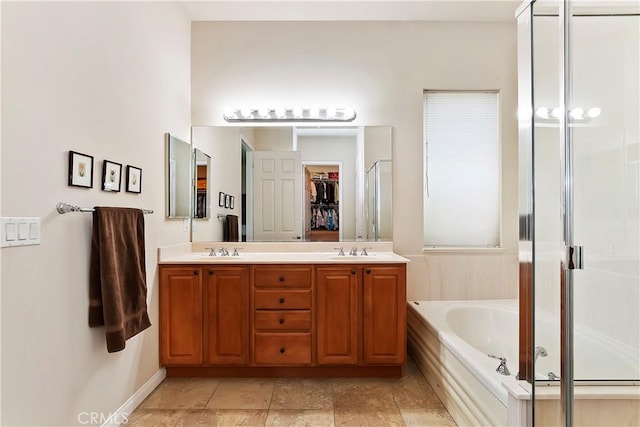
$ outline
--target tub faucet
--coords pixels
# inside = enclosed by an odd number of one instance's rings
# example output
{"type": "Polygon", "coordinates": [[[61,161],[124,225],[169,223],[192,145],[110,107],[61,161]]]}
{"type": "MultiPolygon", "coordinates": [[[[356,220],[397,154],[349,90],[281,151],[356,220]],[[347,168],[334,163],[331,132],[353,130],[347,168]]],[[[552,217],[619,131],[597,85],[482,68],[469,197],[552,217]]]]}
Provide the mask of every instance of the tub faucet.
{"type": "Polygon", "coordinates": [[[496,368],[496,372],[500,373],[499,374],[507,376],[511,375],[506,364],[507,363],[507,359],[503,357],[496,356],[491,354],[486,355],[492,358],[498,359],[500,362],[499,366],[496,368]]]}
{"type": "Polygon", "coordinates": [[[541,346],[537,346],[535,347],[534,358],[534,364],[535,362],[539,356],[542,357],[546,357],[549,355],[548,354],[545,348],[541,346]]]}

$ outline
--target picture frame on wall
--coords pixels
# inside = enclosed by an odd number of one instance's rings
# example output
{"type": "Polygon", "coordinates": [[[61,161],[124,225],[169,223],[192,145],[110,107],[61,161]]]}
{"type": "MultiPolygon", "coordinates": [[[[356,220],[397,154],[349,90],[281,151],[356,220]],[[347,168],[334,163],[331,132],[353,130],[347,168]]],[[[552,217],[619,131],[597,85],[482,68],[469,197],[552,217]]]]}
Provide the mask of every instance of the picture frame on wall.
{"type": "Polygon", "coordinates": [[[93,156],[73,151],[69,151],[68,172],[68,185],[77,187],[92,188],[93,186],[93,156]]]}
{"type": "Polygon", "coordinates": [[[225,194],[225,202],[224,206],[225,208],[229,208],[230,206],[230,202],[231,196],[227,194],[225,194]]]}
{"type": "Polygon", "coordinates": [[[224,207],[225,205],[225,201],[226,197],[225,193],[221,192],[219,192],[219,207],[224,207]]]}
{"type": "Polygon", "coordinates": [[[121,178],[122,168],[122,164],[107,160],[103,160],[102,185],[102,190],[112,192],[120,192],[121,178]]]}
{"type": "Polygon", "coordinates": [[[137,193],[137,194],[141,193],[141,180],[142,172],[141,168],[136,167],[131,165],[127,165],[126,174],[127,185],[126,186],[126,191],[132,193],[137,193]]]}
{"type": "Polygon", "coordinates": [[[230,196],[229,208],[232,209],[234,209],[235,202],[235,198],[234,196],[230,196]]]}

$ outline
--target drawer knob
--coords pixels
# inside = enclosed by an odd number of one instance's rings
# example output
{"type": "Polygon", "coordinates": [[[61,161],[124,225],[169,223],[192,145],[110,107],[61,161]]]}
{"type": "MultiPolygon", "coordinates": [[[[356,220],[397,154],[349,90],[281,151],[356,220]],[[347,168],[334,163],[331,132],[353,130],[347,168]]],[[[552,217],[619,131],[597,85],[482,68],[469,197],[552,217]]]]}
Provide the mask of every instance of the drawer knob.
{"type": "Polygon", "coordinates": [[[279,301],[282,305],[285,301],[285,298],[281,297],[279,300],[279,301]]]}
{"type": "Polygon", "coordinates": [[[284,354],[285,352],[285,348],[280,348],[280,350],[279,350],[281,354],[284,354]]]}
{"type": "Polygon", "coordinates": [[[209,272],[209,275],[213,275],[214,273],[214,271],[212,270],[207,271],[209,272]]]}
{"type": "Polygon", "coordinates": [[[356,274],[356,270],[354,269],[352,269],[351,272],[352,275],[356,274]]]}
{"type": "Polygon", "coordinates": [[[279,324],[282,324],[286,321],[282,318],[279,319],[279,324]]]}
{"type": "Polygon", "coordinates": [[[199,275],[199,271],[198,270],[194,270],[193,273],[195,275],[199,275]]]}
{"type": "Polygon", "coordinates": [[[279,276],[279,281],[282,282],[285,280],[284,276],[279,276]]]}
{"type": "Polygon", "coordinates": [[[369,274],[371,273],[371,269],[366,269],[366,273],[369,274]]]}

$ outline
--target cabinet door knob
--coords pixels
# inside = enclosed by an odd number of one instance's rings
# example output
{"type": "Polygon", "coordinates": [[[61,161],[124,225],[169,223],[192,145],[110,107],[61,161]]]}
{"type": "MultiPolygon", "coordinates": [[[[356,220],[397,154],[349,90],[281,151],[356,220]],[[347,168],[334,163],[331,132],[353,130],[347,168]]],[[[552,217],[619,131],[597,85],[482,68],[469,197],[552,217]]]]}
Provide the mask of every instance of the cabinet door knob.
{"type": "Polygon", "coordinates": [[[279,324],[282,324],[286,321],[282,318],[279,319],[279,324]]]}
{"type": "Polygon", "coordinates": [[[280,350],[279,350],[281,354],[284,354],[285,352],[285,348],[280,348],[280,350]]]}
{"type": "Polygon", "coordinates": [[[369,274],[371,273],[371,269],[366,269],[366,273],[369,274]]]}
{"type": "Polygon", "coordinates": [[[281,304],[285,302],[285,298],[280,297],[282,298],[279,299],[279,301],[281,304]]]}
{"type": "Polygon", "coordinates": [[[352,275],[356,274],[356,270],[354,269],[352,269],[351,272],[352,275]]]}
{"type": "Polygon", "coordinates": [[[279,281],[282,282],[285,280],[284,276],[279,276],[279,281]]]}
{"type": "Polygon", "coordinates": [[[193,273],[195,275],[199,275],[199,271],[198,270],[194,270],[193,273]]]}
{"type": "Polygon", "coordinates": [[[213,270],[209,270],[209,275],[213,275],[214,273],[214,271],[213,270]]]}

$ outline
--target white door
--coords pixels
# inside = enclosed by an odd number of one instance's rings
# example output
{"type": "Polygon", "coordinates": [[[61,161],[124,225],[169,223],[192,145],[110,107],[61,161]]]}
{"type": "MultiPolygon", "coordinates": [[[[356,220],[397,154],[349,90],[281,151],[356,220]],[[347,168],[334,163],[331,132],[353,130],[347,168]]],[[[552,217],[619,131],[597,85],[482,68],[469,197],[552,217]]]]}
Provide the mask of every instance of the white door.
{"type": "Polygon", "coordinates": [[[254,241],[283,241],[300,240],[302,236],[302,180],[301,157],[299,151],[274,152],[270,151],[254,151],[254,241]]]}

